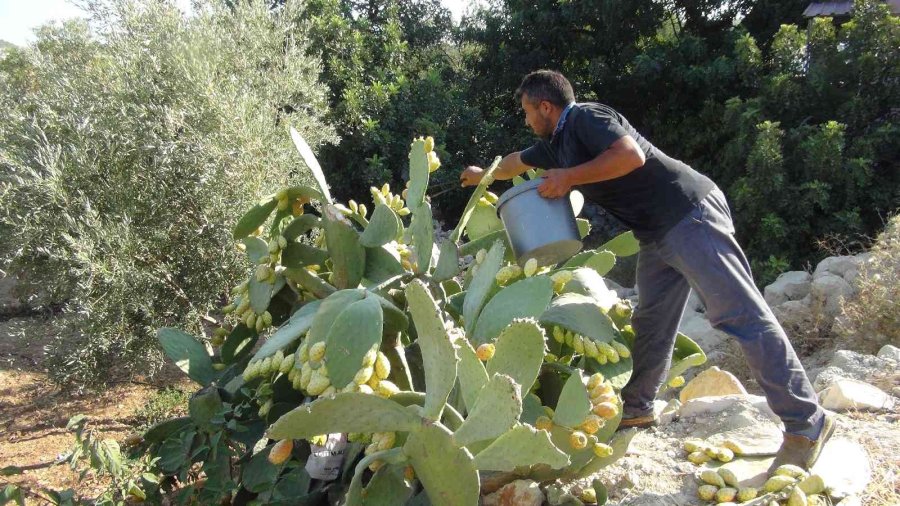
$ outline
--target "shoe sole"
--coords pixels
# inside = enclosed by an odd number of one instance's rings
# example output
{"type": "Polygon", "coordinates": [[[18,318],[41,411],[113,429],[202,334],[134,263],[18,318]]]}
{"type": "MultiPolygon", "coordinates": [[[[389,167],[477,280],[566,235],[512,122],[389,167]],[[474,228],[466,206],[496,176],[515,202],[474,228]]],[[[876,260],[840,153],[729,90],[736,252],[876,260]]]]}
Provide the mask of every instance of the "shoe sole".
{"type": "Polygon", "coordinates": [[[632,428],[638,428],[640,429],[656,427],[659,425],[659,419],[651,415],[631,418],[626,419],[624,417],[620,422],[617,430],[632,428]]]}
{"type": "Polygon", "coordinates": [[[812,449],[812,454],[808,459],[806,463],[806,469],[810,470],[818,460],[824,446],[834,433],[835,427],[834,417],[830,415],[825,415],[825,417],[822,430],[820,435],[812,449]]]}

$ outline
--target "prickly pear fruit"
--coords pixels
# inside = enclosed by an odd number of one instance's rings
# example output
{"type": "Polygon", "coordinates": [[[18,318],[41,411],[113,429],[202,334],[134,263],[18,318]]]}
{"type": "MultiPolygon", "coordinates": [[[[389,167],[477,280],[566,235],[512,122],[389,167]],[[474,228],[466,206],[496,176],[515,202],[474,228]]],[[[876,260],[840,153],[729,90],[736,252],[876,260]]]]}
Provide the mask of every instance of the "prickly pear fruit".
{"type": "Polygon", "coordinates": [[[374,367],[377,357],[378,349],[374,347],[364,355],[363,360],[363,367],[374,367]]]}
{"type": "Polygon", "coordinates": [[[363,385],[358,385],[358,391],[365,394],[370,395],[374,394],[374,391],[369,385],[365,384],[361,384],[363,385]]]}
{"type": "Polygon", "coordinates": [[[728,449],[732,451],[736,455],[741,455],[747,452],[739,443],[732,440],[727,440],[722,443],[723,447],[728,449]]]}
{"type": "Polygon", "coordinates": [[[789,476],[780,475],[776,475],[768,479],[765,483],[763,488],[767,492],[778,492],[786,487],[795,483],[795,480],[789,476]]]}
{"type": "Polygon", "coordinates": [[[536,273],[538,266],[537,259],[533,258],[528,259],[523,267],[523,272],[526,277],[531,277],[536,273]]]}
{"type": "Polygon", "coordinates": [[[678,388],[682,387],[685,383],[686,381],[684,377],[679,375],[673,378],[668,382],[668,386],[672,388],[678,388]]]}
{"type": "Polygon", "coordinates": [[[592,412],[597,415],[607,420],[611,419],[618,415],[618,409],[616,405],[610,402],[603,402],[593,407],[592,412]]]}
{"type": "Polygon", "coordinates": [[[484,262],[487,253],[485,249],[481,249],[476,253],[475,258],[476,264],[480,264],[484,262]]]}
{"type": "Polygon", "coordinates": [[[798,466],[789,464],[784,465],[780,466],[772,473],[776,476],[788,476],[792,478],[797,478],[806,477],[808,473],[803,469],[798,466]]]}
{"type": "Polygon", "coordinates": [[[486,343],[478,346],[476,353],[478,359],[485,362],[489,360],[494,356],[495,350],[495,345],[491,343],[486,343]]]}
{"type": "Polygon", "coordinates": [[[707,484],[714,485],[721,488],[726,486],[724,480],[715,470],[708,469],[701,472],[700,477],[701,481],[707,484]]]}
{"type": "Polygon", "coordinates": [[[300,376],[299,385],[301,389],[305,390],[307,389],[312,378],[313,369],[308,362],[304,362],[302,366],[300,376]]]}
{"type": "Polygon", "coordinates": [[[596,493],[594,489],[589,487],[585,487],[587,488],[583,488],[579,496],[580,499],[585,503],[592,504],[597,503],[597,498],[596,493]]]}
{"type": "Polygon", "coordinates": [[[273,403],[272,399],[268,399],[260,408],[258,412],[258,413],[260,417],[264,417],[267,415],[273,404],[273,403]]]}
{"type": "Polygon", "coordinates": [[[683,446],[684,451],[691,453],[699,450],[704,443],[702,441],[693,439],[688,440],[684,441],[683,446]]]}
{"type": "Polygon", "coordinates": [[[293,441],[290,439],[285,439],[279,441],[274,445],[269,454],[268,457],[269,462],[275,465],[279,465],[287,461],[291,454],[293,446],[293,441]]]}
{"type": "Polygon", "coordinates": [[[433,150],[434,148],[434,138],[431,136],[427,136],[424,140],[424,148],[425,152],[429,152],[433,150]]]}
{"type": "Polygon", "coordinates": [[[539,430],[544,430],[548,431],[552,429],[553,425],[552,420],[546,416],[539,416],[535,423],[535,427],[539,430]]]}
{"type": "Polygon", "coordinates": [[[809,506],[827,506],[828,504],[826,500],[822,495],[815,494],[813,495],[808,495],[807,498],[809,506]]]}
{"type": "Polygon", "coordinates": [[[610,445],[598,442],[593,444],[593,451],[596,456],[602,458],[609,457],[614,453],[614,449],[610,445]]]}
{"type": "Polygon", "coordinates": [[[807,495],[821,494],[825,489],[825,484],[823,478],[817,474],[811,474],[798,483],[798,487],[804,491],[807,495]]]}
{"type": "Polygon", "coordinates": [[[565,339],[565,331],[560,327],[554,326],[552,330],[552,334],[555,341],[559,343],[564,343],[565,339]]]}
{"type": "Polygon", "coordinates": [[[687,456],[688,460],[697,465],[701,465],[711,460],[711,458],[705,453],[701,451],[696,451],[691,453],[687,456]]]}
{"type": "Polygon", "coordinates": [[[385,398],[389,398],[394,395],[400,392],[399,388],[392,382],[387,380],[383,380],[378,383],[378,387],[375,391],[378,395],[385,398]]]}
{"type": "Polygon", "coordinates": [[[584,338],[584,354],[592,358],[597,358],[600,352],[595,342],[589,338],[584,338]]]}
{"type": "Polygon", "coordinates": [[[374,369],[371,367],[364,367],[358,371],[354,377],[353,382],[354,384],[359,385],[365,384],[367,382],[371,379],[374,373],[374,369]]]}
{"type": "Polygon", "coordinates": [[[212,364],[213,369],[217,371],[222,371],[228,366],[224,363],[220,363],[218,362],[212,364]]]}
{"type": "Polygon", "coordinates": [[[588,439],[586,435],[580,431],[573,431],[569,437],[569,442],[571,446],[575,449],[582,449],[586,447],[588,439]]]}
{"type": "Polygon", "coordinates": [[[327,435],[323,434],[324,435],[317,435],[310,438],[308,440],[312,445],[321,446],[325,446],[327,442],[327,435]]]}
{"type": "Polygon", "coordinates": [[[612,341],[611,345],[617,353],[620,358],[628,358],[631,356],[630,349],[624,344],[617,341],[612,341]]]}
{"type": "Polygon", "coordinates": [[[717,471],[722,478],[725,484],[730,487],[739,488],[739,481],[736,476],[732,470],[725,467],[720,467],[717,471]]]}
{"type": "Polygon", "coordinates": [[[591,413],[579,427],[582,431],[586,433],[591,435],[596,433],[606,422],[600,417],[591,413]]]}
{"type": "Polygon", "coordinates": [[[323,376],[317,371],[313,371],[306,389],[309,394],[315,396],[321,395],[330,385],[330,381],[327,376],[323,376]]]}
{"type": "Polygon", "coordinates": [[[551,276],[554,291],[558,293],[562,291],[567,283],[574,277],[571,271],[567,271],[559,271],[555,273],[551,276]]]}
{"type": "Polygon", "coordinates": [[[798,487],[794,487],[789,497],[788,496],[787,506],[808,506],[808,501],[806,493],[798,487]]]}
{"type": "Polygon", "coordinates": [[[309,360],[318,362],[324,358],[325,354],[325,349],[326,345],[324,341],[321,341],[314,344],[309,350],[309,360]]]}
{"type": "Polygon", "coordinates": [[[292,215],[296,217],[301,215],[304,213],[303,202],[296,200],[297,201],[293,201],[291,206],[292,208],[292,215]]]}
{"type": "Polygon", "coordinates": [[[581,334],[576,334],[573,338],[572,348],[574,349],[576,353],[580,354],[584,354],[585,350],[584,343],[585,339],[581,334]]]}
{"type": "Polygon", "coordinates": [[[441,165],[438,155],[433,151],[429,151],[427,154],[428,165],[429,169],[429,173],[436,171],[441,165]]]}
{"type": "Polygon", "coordinates": [[[332,385],[329,385],[320,395],[320,396],[325,397],[333,397],[337,392],[336,388],[332,385]]]}
{"type": "Polygon", "coordinates": [[[290,201],[286,198],[282,199],[277,200],[277,206],[276,206],[279,211],[283,211],[287,209],[290,205],[290,201]]]}
{"type": "Polygon", "coordinates": [[[714,499],[718,490],[714,485],[703,485],[698,488],[698,497],[702,500],[706,501],[710,501],[714,499]]]}
{"type": "Polygon", "coordinates": [[[721,462],[726,463],[731,461],[735,457],[732,451],[726,448],[716,448],[715,458],[721,462]]]}
{"type": "Polygon", "coordinates": [[[725,487],[718,490],[715,497],[717,502],[721,503],[734,501],[737,493],[736,489],[729,487],[725,487]]]}
{"type": "Polygon", "coordinates": [[[376,358],[374,366],[375,373],[378,379],[382,380],[387,379],[390,374],[391,368],[389,359],[380,351],[376,353],[376,358]]]}
{"type": "MultiPolygon", "coordinates": [[[[383,433],[375,433],[380,435],[377,441],[378,441],[377,447],[379,451],[390,449],[394,446],[396,439],[396,434],[393,432],[387,432],[383,433]]],[[[373,440],[376,438],[373,434],[373,440]]]]}
{"type": "Polygon", "coordinates": [[[757,489],[750,487],[746,487],[738,489],[737,498],[738,502],[746,502],[751,500],[757,497],[758,493],[757,489]]]}
{"type": "Polygon", "coordinates": [[[586,387],[589,391],[591,391],[596,388],[603,383],[605,379],[602,374],[598,372],[593,374],[589,377],[587,382],[586,387]]]}

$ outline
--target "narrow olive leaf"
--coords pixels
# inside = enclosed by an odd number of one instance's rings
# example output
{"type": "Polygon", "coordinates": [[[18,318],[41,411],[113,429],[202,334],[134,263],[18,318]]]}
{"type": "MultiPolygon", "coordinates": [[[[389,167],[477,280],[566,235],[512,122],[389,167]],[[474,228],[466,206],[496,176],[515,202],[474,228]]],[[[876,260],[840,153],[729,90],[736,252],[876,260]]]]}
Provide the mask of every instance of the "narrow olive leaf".
{"type": "Polygon", "coordinates": [[[329,190],[323,171],[311,148],[302,136],[292,127],[290,127],[290,135],[295,146],[305,163],[310,170],[320,189],[326,200],[329,204],[333,202],[329,190]]]}

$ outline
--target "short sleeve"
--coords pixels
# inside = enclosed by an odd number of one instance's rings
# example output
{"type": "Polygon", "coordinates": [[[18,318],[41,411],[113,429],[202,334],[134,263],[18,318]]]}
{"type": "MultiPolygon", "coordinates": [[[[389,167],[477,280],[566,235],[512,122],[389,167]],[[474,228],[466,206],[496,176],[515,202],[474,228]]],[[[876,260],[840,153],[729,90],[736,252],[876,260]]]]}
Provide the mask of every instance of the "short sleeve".
{"type": "Polygon", "coordinates": [[[575,134],[580,142],[584,145],[592,157],[598,156],[609,148],[614,142],[629,134],[616,118],[602,112],[586,108],[581,110],[574,123],[575,134]]]}
{"type": "Polygon", "coordinates": [[[555,168],[558,166],[548,147],[546,142],[539,140],[536,144],[520,152],[520,158],[523,163],[531,167],[544,168],[544,169],[555,168]]]}

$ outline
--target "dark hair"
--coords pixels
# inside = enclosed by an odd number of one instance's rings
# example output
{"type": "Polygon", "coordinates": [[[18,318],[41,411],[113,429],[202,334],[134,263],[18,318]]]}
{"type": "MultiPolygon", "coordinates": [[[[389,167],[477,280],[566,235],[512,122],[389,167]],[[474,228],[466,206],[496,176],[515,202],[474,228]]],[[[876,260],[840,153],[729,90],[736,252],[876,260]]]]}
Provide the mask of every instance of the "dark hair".
{"type": "Polygon", "coordinates": [[[574,92],[570,82],[561,73],[550,70],[537,70],[525,76],[515,93],[516,99],[520,101],[523,94],[528,96],[530,100],[534,102],[547,101],[559,107],[565,107],[575,100],[574,92]]]}

